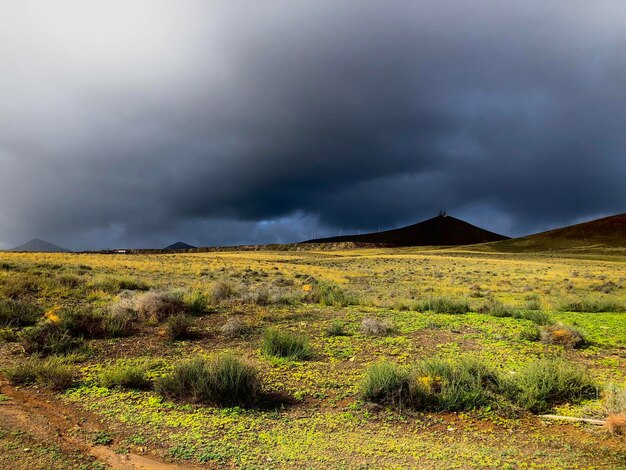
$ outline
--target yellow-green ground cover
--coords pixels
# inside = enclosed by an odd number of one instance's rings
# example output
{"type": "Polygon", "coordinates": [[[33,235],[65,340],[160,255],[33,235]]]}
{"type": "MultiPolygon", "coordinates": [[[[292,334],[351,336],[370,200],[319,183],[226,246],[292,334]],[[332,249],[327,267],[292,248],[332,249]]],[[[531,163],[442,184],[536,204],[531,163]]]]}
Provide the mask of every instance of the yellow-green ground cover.
{"type": "MultiPolygon", "coordinates": [[[[626,468],[626,443],[598,427],[547,421],[526,413],[512,416],[487,408],[458,413],[428,413],[375,405],[360,400],[359,387],[364,373],[373,362],[385,360],[406,366],[431,357],[455,360],[461,357],[477,358],[505,374],[512,374],[537,357],[560,355],[588,370],[600,385],[626,382],[626,312],[568,312],[562,305],[580,300],[626,304],[626,258],[590,254],[583,257],[509,254],[463,250],[389,249],[382,250],[270,252],[236,252],[160,255],[39,254],[0,253],[0,297],[9,295],[12,286],[39,280],[32,294],[44,309],[80,304],[102,307],[118,301],[119,289],[110,286],[110,279],[131,279],[152,289],[210,293],[216,283],[227,280],[240,292],[233,300],[213,304],[196,322],[197,338],[175,342],[164,340],[160,326],[146,326],[131,337],[88,341],[88,349],[73,359],[80,376],[75,386],[53,398],[94,413],[104,421],[112,436],[112,446],[119,452],[146,450],[165,459],[209,467],[223,465],[251,468],[626,468]],[[173,402],[152,391],[126,391],[102,386],[99,377],[111,364],[151,362],[150,376],[163,376],[180,359],[214,354],[229,350],[253,363],[259,370],[267,400],[250,410],[173,402]],[[556,320],[579,328],[589,343],[585,348],[572,350],[531,338],[539,326],[526,319],[490,316],[480,310],[491,299],[522,309],[531,301],[556,320]],[[315,355],[308,361],[267,358],[260,349],[263,332],[268,326],[308,336],[315,355]],[[302,301],[319,280],[338,284],[351,300],[351,305],[324,305],[302,301]],[[465,314],[437,314],[423,310],[422,301],[442,297],[467,300],[472,310],[465,314]],[[387,320],[394,329],[386,336],[368,336],[359,329],[364,318],[387,320]],[[244,319],[253,329],[244,337],[228,338],[220,329],[233,316],[244,319]],[[283,302],[255,302],[245,295],[266,289],[283,302]],[[325,333],[338,320],[349,335],[332,337],[325,333]]],[[[602,399],[556,407],[555,413],[579,417],[604,418],[602,399]]],[[[0,345],[0,359],[6,366],[25,359],[18,342],[7,341],[0,345]]]]}

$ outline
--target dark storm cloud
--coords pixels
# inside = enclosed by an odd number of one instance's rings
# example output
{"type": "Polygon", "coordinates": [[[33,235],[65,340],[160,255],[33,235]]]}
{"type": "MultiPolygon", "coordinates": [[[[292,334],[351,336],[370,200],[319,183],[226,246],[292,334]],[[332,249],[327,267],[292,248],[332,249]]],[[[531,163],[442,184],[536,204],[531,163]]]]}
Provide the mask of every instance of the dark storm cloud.
{"type": "Polygon", "coordinates": [[[624,211],[626,196],[622,182],[626,176],[626,60],[626,8],[622,2],[375,2],[84,2],[68,1],[53,4],[25,1],[0,4],[0,242],[6,246],[37,236],[76,248],[115,246],[158,246],[180,239],[196,244],[289,241],[350,231],[392,227],[434,215],[440,207],[489,229],[518,234],[565,224],[587,217],[624,211]]]}

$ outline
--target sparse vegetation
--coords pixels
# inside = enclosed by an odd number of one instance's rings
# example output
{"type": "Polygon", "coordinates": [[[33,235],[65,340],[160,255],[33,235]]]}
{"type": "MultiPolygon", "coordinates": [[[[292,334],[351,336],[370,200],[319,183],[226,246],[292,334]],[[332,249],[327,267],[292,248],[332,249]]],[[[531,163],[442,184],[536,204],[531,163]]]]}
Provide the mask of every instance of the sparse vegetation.
{"type": "Polygon", "coordinates": [[[168,340],[181,340],[193,337],[193,331],[194,323],[192,318],[185,314],[177,314],[168,318],[165,323],[165,335],[168,340]]]}
{"type": "Polygon", "coordinates": [[[383,336],[388,334],[393,331],[394,327],[388,320],[382,320],[374,318],[365,318],[361,323],[361,331],[364,335],[375,336],[383,336]]]}
{"type": "Polygon", "coordinates": [[[251,329],[250,325],[241,318],[237,317],[233,317],[228,319],[220,329],[221,333],[226,337],[231,338],[235,338],[239,337],[244,336],[249,333],[251,329]]]}

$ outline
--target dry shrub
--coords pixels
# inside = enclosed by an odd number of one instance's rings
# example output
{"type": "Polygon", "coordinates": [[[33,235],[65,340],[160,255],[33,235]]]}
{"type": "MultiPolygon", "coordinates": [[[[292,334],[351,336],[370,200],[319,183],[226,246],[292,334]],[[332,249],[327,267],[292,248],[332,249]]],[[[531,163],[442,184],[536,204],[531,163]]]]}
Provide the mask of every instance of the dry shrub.
{"type": "Polygon", "coordinates": [[[153,291],[144,294],[138,297],[136,303],[136,309],[138,314],[141,319],[149,323],[156,324],[170,317],[179,313],[184,312],[184,303],[180,297],[168,292],[153,291]]]}
{"type": "Polygon", "coordinates": [[[626,435],[626,414],[614,414],[610,415],[606,418],[605,425],[606,429],[612,434],[621,436],[626,435]]]}
{"type": "Polygon", "coordinates": [[[383,336],[392,332],[394,328],[390,322],[386,320],[381,320],[374,318],[365,318],[361,324],[361,332],[366,335],[371,336],[383,336]]]}
{"type": "Polygon", "coordinates": [[[241,318],[237,317],[233,317],[228,319],[224,325],[220,329],[221,333],[226,337],[230,338],[234,338],[243,336],[249,333],[251,329],[251,326],[241,318]]]}
{"type": "Polygon", "coordinates": [[[584,346],[586,343],[585,339],[581,332],[575,328],[562,323],[558,323],[553,325],[547,325],[542,328],[541,337],[543,343],[561,345],[567,348],[578,348],[584,346]]]}

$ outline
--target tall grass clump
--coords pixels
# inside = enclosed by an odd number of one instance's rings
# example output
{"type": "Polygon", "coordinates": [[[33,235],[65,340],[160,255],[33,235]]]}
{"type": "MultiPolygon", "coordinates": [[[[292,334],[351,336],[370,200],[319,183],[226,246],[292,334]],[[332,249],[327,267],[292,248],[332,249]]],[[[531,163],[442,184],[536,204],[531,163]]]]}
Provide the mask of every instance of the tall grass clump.
{"type": "Polygon", "coordinates": [[[347,331],[344,323],[338,320],[334,320],[329,327],[325,330],[325,335],[330,337],[339,336],[350,336],[349,332],[347,331]]]}
{"type": "Polygon", "coordinates": [[[235,338],[244,336],[251,332],[252,328],[248,323],[241,318],[237,317],[233,317],[228,319],[220,329],[220,332],[226,337],[231,338],[235,338]]]}
{"type": "Polygon", "coordinates": [[[0,326],[5,327],[20,327],[33,325],[41,318],[42,312],[41,308],[34,303],[25,301],[8,299],[0,300],[0,326]]]}
{"type": "Polygon", "coordinates": [[[547,325],[551,323],[551,319],[549,315],[535,308],[537,305],[531,305],[532,309],[520,309],[506,305],[497,301],[493,301],[487,303],[481,307],[480,311],[489,315],[502,318],[503,317],[515,318],[528,320],[539,325],[547,325]]]}
{"type": "Polygon", "coordinates": [[[545,413],[550,411],[553,406],[569,402],[575,403],[584,399],[597,398],[598,390],[594,382],[584,369],[561,358],[547,358],[538,360],[529,364],[517,372],[510,381],[509,388],[509,393],[514,402],[523,408],[535,413],[545,413]]]}
{"type": "Polygon", "coordinates": [[[312,350],[308,341],[305,337],[288,332],[284,332],[270,327],[266,331],[262,342],[261,349],[264,354],[268,356],[279,357],[297,360],[304,360],[309,359],[312,355],[312,350]]]}
{"type": "Polygon", "coordinates": [[[432,311],[436,313],[453,314],[464,314],[470,312],[470,307],[468,302],[464,300],[459,300],[443,297],[438,297],[440,298],[428,299],[422,303],[422,310],[427,311],[432,311]]]}
{"type": "Polygon", "coordinates": [[[109,388],[135,389],[138,390],[147,390],[152,387],[152,383],[147,374],[151,367],[148,362],[134,363],[129,363],[121,361],[115,364],[109,365],[100,375],[100,381],[103,386],[109,388]]]}
{"type": "Polygon", "coordinates": [[[559,306],[559,311],[572,312],[596,313],[609,312],[626,312],[626,306],[616,301],[606,300],[596,300],[584,299],[564,303],[559,306]]]}
{"type": "Polygon", "coordinates": [[[44,359],[36,358],[31,358],[23,362],[2,370],[3,373],[11,383],[21,385],[37,383],[38,385],[55,390],[64,390],[72,386],[75,380],[76,373],[73,367],[62,358],[54,357],[44,359]]]}
{"type": "Polygon", "coordinates": [[[373,363],[365,373],[361,386],[361,395],[363,399],[375,403],[400,406],[410,405],[412,401],[411,396],[411,392],[412,386],[410,373],[408,369],[388,362],[373,363]]]}
{"type": "Polygon", "coordinates": [[[239,360],[231,353],[226,353],[211,359],[197,358],[178,364],[171,373],[158,379],[155,385],[157,391],[167,397],[197,403],[212,403],[220,405],[251,405],[256,401],[261,389],[260,377],[254,367],[239,360]]]}
{"type": "Polygon", "coordinates": [[[81,347],[84,344],[82,338],[74,337],[68,330],[57,323],[52,321],[47,320],[39,323],[32,327],[27,328],[20,332],[19,337],[20,342],[25,352],[31,354],[35,353],[44,356],[60,354],[66,354],[81,347]]]}
{"type": "Polygon", "coordinates": [[[356,300],[345,292],[340,286],[334,283],[325,281],[321,281],[315,283],[312,289],[307,297],[309,301],[317,303],[324,306],[329,306],[344,307],[351,304],[355,304],[356,300]]]}

